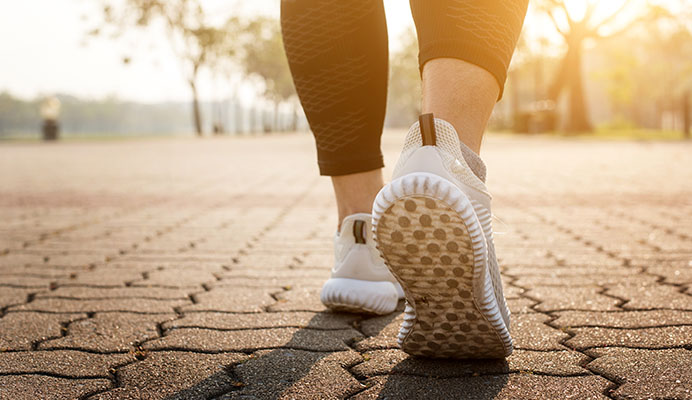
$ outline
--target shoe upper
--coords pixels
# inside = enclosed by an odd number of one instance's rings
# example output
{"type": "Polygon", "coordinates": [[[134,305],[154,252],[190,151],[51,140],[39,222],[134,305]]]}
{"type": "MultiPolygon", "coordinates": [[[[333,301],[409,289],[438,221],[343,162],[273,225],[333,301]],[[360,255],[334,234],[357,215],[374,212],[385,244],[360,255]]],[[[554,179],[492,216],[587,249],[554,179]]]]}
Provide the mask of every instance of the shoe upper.
{"type": "Polygon", "coordinates": [[[371,281],[388,281],[396,283],[395,279],[385,265],[384,261],[376,247],[372,235],[372,215],[365,213],[359,213],[345,217],[341,224],[341,228],[334,236],[335,262],[332,271],[332,278],[344,278],[371,281]]]}
{"type": "Polygon", "coordinates": [[[393,174],[393,180],[410,173],[423,172],[433,173],[444,178],[453,183],[463,191],[471,202],[483,231],[488,252],[488,271],[505,325],[509,328],[510,314],[504,298],[500,274],[493,242],[492,217],[490,204],[492,198],[484,182],[475,175],[464,159],[461,150],[460,142],[455,128],[447,121],[435,117],[434,121],[435,139],[435,145],[424,145],[419,122],[414,123],[409,130],[405,140],[405,144],[393,174]]]}

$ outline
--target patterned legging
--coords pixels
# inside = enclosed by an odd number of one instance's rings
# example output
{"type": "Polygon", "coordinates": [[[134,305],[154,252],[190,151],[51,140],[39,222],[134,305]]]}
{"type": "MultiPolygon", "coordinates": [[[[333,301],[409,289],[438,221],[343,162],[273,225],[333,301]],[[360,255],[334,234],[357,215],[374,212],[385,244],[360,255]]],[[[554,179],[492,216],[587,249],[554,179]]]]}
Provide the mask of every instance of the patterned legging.
{"type": "MultiPolygon", "coordinates": [[[[386,22],[382,0],[281,0],[281,17],[284,45],[297,92],[316,141],[319,168],[322,175],[341,175],[377,169],[383,166],[380,141],[385,116],[388,70],[388,46],[386,22]]],[[[502,91],[506,79],[507,71],[525,16],[528,0],[409,0],[416,26],[419,45],[419,69],[430,59],[445,57],[460,59],[482,67],[495,77],[502,91]]]]}

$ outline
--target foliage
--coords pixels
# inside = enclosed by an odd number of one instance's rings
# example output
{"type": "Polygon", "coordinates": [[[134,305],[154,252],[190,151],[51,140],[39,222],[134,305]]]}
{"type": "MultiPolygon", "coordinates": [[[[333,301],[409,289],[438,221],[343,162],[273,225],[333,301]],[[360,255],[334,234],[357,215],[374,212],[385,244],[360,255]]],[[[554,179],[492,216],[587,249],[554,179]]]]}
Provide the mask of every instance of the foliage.
{"type": "Polygon", "coordinates": [[[407,127],[415,120],[420,113],[421,86],[417,55],[418,55],[418,45],[415,32],[410,29],[402,33],[399,40],[402,45],[400,49],[392,54],[390,63],[387,114],[387,122],[389,126],[407,127]]]}
{"type": "Polygon", "coordinates": [[[582,55],[584,42],[588,40],[597,40],[623,33],[642,22],[653,22],[670,14],[663,7],[637,0],[622,0],[618,8],[605,16],[599,16],[599,9],[605,2],[594,0],[586,0],[579,3],[583,8],[583,15],[577,17],[564,0],[537,0],[535,4],[538,11],[547,15],[553,23],[555,30],[562,36],[567,47],[563,62],[548,91],[548,98],[555,101],[564,88],[569,91],[569,112],[566,125],[567,131],[588,131],[592,130],[585,102],[582,71],[582,55]]]}
{"type": "MultiPolygon", "coordinates": [[[[222,28],[216,27],[208,23],[208,18],[199,0],[124,0],[123,4],[117,1],[118,6],[113,5],[112,0],[104,0],[103,12],[104,20],[108,26],[115,28],[115,36],[119,35],[133,27],[146,27],[158,21],[162,22],[167,30],[170,43],[177,56],[181,61],[186,81],[190,87],[193,99],[193,113],[196,131],[198,135],[202,134],[202,120],[199,104],[199,94],[197,88],[197,80],[201,69],[205,67],[212,69],[223,63],[225,59],[234,55],[234,47],[230,45],[228,32],[222,28]]],[[[92,34],[101,34],[101,29],[95,29],[92,34]]],[[[128,56],[125,61],[129,62],[128,56]]]]}
{"type": "Polygon", "coordinates": [[[659,127],[662,110],[674,111],[681,98],[692,90],[692,27],[682,23],[661,22],[629,33],[623,38],[606,42],[599,51],[610,55],[610,63],[595,76],[603,82],[617,117],[626,118],[642,126],[659,127]],[[657,113],[645,113],[641,111],[653,106],[657,113]]]}
{"type": "Polygon", "coordinates": [[[260,78],[264,84],[264,93],[265,97],[275,102],[280,102],[289,100],[295,96],[295,90],[283,46],[280,24],[276,19],[263,16],[259,16],[243,24],[234,19],[229,20],[228,26],[236,26],[240,23],[239,35],[235,37],[242,45],[242,57],[243,67],[246,74],[260,78]]]}

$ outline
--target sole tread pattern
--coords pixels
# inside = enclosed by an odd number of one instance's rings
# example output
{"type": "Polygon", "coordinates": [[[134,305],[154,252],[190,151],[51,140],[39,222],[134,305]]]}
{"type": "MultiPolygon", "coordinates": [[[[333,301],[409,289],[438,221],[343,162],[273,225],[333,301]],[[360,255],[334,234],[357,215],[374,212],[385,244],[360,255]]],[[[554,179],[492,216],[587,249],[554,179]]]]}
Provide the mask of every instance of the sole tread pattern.
{"type": "Polygon", "coordinates": [[[511,338],[499,315],[494,297],[478,298],[474,291],[474,278],[479,279],[479,268],[485,267],[486,250],[481,231],[472,207],[463,194],[449,182],[428,174],[402,177],[403,182],[393,182],[387,193],[381,193],[376,201],[374,232],[376,241],[389,269],[403,286],[408,304],[399,337],[399,344],[405,352],[413,355],[438,358],[501,358],[511,353],[511,338]]]}

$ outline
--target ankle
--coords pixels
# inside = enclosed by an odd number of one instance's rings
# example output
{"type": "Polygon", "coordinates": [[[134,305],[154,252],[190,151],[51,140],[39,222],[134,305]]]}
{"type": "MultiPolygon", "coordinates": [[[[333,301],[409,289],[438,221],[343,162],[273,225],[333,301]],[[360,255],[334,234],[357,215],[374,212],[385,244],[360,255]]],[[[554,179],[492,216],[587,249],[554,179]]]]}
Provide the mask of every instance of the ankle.
{"type": "Polygon", "coordinates": [[[381,169],[359,173],[332,177],[332,181],[336,199],[338,211],[338,227],[340,227],[341,221],[347,216],[358,213],[366,213],[370,214],[372,211],[372,205],[377,194],[384,185],[381,169]]]}

